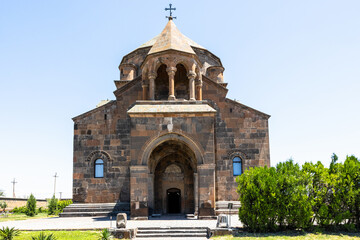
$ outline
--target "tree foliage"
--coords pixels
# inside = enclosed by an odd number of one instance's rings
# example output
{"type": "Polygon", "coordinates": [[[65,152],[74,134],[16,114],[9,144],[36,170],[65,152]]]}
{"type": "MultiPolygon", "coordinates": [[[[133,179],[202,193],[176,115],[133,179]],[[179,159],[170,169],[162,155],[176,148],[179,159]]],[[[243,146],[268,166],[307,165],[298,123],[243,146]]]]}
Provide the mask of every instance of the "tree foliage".
{"type": "Polygon", "coordinates": [[[57,215],[59,213],[58,208],[58,199],[54,197],[56,196],[54,194],[53,196],[48,202],[48,214],[51,215],[57,215]]]}
{"type": "Polygon", "coordinates": [[[261,167],[251,168],[237,178],[239,198],[241,205],[239,212],[239,218],[249,230],[256,232],[261,232],[276,231],[286,229],[308,229],[316,224],[321,227],[334,229],[345,228],[349,230],[360,229],[360,162],[355,156],[348,156],[343,163],[338,163],[338,157],[334,154],[329,168],[324,167],[321,162],[313,163],[305,163],[301,168],[291,160],[279,164],[274,168],[261,167]]]}
{"type": "Polygon", "coordinates": [[[27,201],[26,208],[27,208],[26,215],[29,216],[35,216],[37,214],[36,207],[36,200],[33,194],[32,193],[27,201]]]}

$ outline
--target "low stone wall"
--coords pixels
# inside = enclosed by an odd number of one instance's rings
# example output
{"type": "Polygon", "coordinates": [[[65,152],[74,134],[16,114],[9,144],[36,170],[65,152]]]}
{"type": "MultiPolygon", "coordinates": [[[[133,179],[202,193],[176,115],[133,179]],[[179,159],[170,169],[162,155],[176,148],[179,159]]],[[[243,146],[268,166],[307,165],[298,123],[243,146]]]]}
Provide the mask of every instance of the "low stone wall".
{"type": "MultiPolygon", "coordinates": [[[[8,206],[7,205],[6,211],[9,211],[16,207],[26,206],[27,200],[28,199],[20,198],[12,198],[0,197],[0,202],[4,201],[6,202],[8,206]]],[[[37,199],[37,203],[36,204],[37,208],[42,207],[47,207],[47,200],[43,199],[37,199]]]]}

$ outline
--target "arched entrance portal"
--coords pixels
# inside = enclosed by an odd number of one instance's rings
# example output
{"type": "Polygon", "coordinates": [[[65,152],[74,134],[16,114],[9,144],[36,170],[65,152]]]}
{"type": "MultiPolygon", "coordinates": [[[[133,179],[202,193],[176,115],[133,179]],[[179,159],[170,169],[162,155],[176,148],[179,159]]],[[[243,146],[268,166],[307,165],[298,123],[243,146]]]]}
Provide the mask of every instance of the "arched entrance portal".
{"type": "Polygon", "coordinates": [[[181,213],[185,214],[194,213],[195,205],[194,182],[194,176],[196,173],[196,160],[195,155],[187,145],[182,142],[174,140],[169,140],[162,143],[155,148],[150,155],[149,164],[150,171],[153,175],[154,179],[154,196],[153,213],[167,214],[176,213],[181,213]]]}

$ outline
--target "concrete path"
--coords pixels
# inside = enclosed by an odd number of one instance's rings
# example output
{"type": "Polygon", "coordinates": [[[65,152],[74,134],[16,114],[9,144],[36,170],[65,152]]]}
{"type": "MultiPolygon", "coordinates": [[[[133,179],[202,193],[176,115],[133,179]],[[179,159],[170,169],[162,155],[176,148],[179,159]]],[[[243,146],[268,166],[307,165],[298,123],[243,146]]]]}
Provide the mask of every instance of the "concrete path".
{"type": "MultiPolygon", "coordinates": [[[[27,230],[31,231],[36,230],[89,230],[109,228],[116,226],[115,219],[112,220],[108,217],[87,217],[65,218],[53,217],[55,218],[49,218],[26,220],[12,221],[4,222],[0,222],[0,228],[8,226],[9,228],[14,227],[20,230],[27,230]]],[[[156,218],[149,220],[128,220],[127,224],[127,228],[148,227],[203,227],[216,228],[216,220],[193,220],[177,217],[172,218],[170,217],[163,217],[158,219],[156,218]]],[[[238,215],[233,215],[231,219],[231,226],[235,227],[241,227],[241,224],[238,219],[238,215]]]]}

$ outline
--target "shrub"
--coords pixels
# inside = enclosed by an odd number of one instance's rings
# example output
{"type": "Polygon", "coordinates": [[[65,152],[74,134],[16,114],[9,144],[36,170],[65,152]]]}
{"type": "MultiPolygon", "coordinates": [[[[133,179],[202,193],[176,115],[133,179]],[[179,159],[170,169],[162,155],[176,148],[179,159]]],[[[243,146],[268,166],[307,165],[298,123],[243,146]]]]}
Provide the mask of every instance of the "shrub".
{"type": "Polygon", "coordinates": [[[63,209],[67,206],[73,203],[72,200],[61,200],[57,202],[57,208],[59,212],[63,212],[63,209]]]}
{"type": "Polygon", "coordinates": [[[54,233],[47,234],[43,232],[40,232],[39,235],[34,237],[33,235],[31,238],[33,240],[56,240],[56,237],[52,234],[54,233]]]}
{"type": "Polygon", "coordinates": [[[239,218],[251,231],[258,232],[274,231],[278,230],[277,217],[277,209],[279,193],[276,182],[276,172],[275,168],[269,168],[265,167],[263,168],[251,168],[247,171],[237,178],[238,186],[237,190],[240,196],[241,207],[239,209],[239,218]]]}
{"type": "Polygon", "coordinates": [[[286,229],[307,229],[317,223],[317,228],[324,228],[330,230],[342,230],[353,231],[356,229],[360,230],[360,162],[355,156],[348,156],[343,164],[337,163],[338,157],[334,154],[329,168],[325,168],[319,161],[315,164],[311,163],[305,163],[300,170],[299,164],[294,164],[292,160],[277,164],[276,168],[259,167],[255,168],[250,168],[237,178],[239,198],[241,205],[239,209],[239,218],[250,231],[259,232],[275,231],[286,229]]]}
{"type": "Polygon", "coordinates": [[[1,239],[6,240],[13,240],[15,236],[19,236],[20,235],[20,231],[14,228],[4,227],[1,229],[0,230],[0,235],[1,239]]]}
{"type": "Polygon", "coordinates": [[[46,213],[47,211],[47,209],[42,207],[40,207],[37,209],[37,213],[46,213]]]}
{"type": "Polygon", "coordinates": [[[55,195],[53,195],[53,196],[48,202],[48,214],[51,215],[57,215],[59,212],[57,206],[58,201],[55,197],[55,195]]]}
{"type": "Polygon", "coordinates": [[[313,214],[312,209],[312,203],[308,196],[308,190],[311,180],[306,172],[302,172],[298,164],[294,164],[291,159],[285,162],[277,164],[276,169],[276,177],[277,187],[279,191],[277,208],[277,212],[279,224],[281,229],[285,225],[288,229],[295,229],[299,228],[304,229],[309,228],[313,214]]]}
{"type": "Polygon", "coordinates": [[[31,216],[35,216],[37,214],[36,211],[36,200],[32,193],[27,201],[26,208],[27,208],[26,215],[31,216]]]}
{"type": "Polygon", "coordinates": [[[0,203],[0,207],[3,211],[4,212],[5,212],[8,205],[7,204],[5,201],[1,201],[0,203]]]}
{"type": "Polygon", "coordinates": [[[108,229],[104,229],[102,232],[101,230],[100,237],[97,239],[102,240],[108,240],[113,239],[113,238],[109,230],[108,229]]]}
{"type": "Polygon", "coordinates": [[[17,214],[22,213],[26,214],[27,210],[26,206],[21,206],[23,207],[15,207],[15,208],[11,210],[11,212],[17,214]]]}

